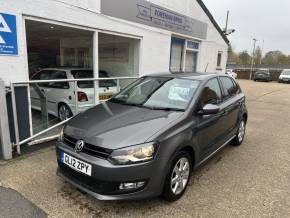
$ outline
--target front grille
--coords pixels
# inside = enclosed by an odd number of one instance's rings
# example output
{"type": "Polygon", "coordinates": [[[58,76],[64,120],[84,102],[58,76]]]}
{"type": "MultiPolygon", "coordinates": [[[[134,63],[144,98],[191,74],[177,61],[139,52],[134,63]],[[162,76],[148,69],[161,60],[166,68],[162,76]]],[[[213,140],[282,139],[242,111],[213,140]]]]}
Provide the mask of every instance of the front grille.
{"type": "MultiPolygon", "coordinates": [[[[87,143],[85,143],[83,150],[80,152],[84,153],[97,157],[105,159],[107,159],[112,152],[112,150],[110,149],[103,148],[87,143]]],[[[72,148],[75,148],[75,145],[78,140],[79,139],[76,139],[67,135],[64,135],[64,140],[63,140],[65,144],[72,148]]]]}
{"type": "Polygon", "coordinates": [[[146,185],[140,188],[132,190],[121,190],[120,191],[119,186],[121,182],[117,182],[101,181],[92,177],[85,175],[74,170],[60,162],[58,162],[58,169],[60,173],[68,179],[85,188],[95,193],[106,195],[110,195],[127,194],[136,192],[140,191],[144,189],[148,182],[148,180],[143,180],[146,181],[146,185]]]}
{"type": "Polygon", "coordinates": [[[59,171],[67,178],[81,186],[84,187],[89,190],[99,194],[105,194],[107,195],[121,193],[119,189],[119,184],[121,183],[114,182],[110,182],[100,181],[93,178],[77,172],[61,163],[59,163],[59,171]]]}

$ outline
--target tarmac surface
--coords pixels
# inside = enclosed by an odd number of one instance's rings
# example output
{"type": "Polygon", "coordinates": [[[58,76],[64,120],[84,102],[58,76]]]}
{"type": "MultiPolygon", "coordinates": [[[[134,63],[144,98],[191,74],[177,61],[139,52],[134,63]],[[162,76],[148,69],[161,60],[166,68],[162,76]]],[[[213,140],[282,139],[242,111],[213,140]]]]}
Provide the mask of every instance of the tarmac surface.
{"type": "MultiPolygon", "coordinates": [[[[50,217],[179,217],[275,217],[283,218],[290,217],[290,85],[274,83],[256,83],[251,81],[239,80],[240,84],[247,97],[249,116],[245,141],[241,147],[233,147],[229,146],[224,149],[202,167],[193,173],[189,187],[183,198],[174,203],[168,203],[158,198],[131,202],[102,202],[80,192],[55,175],[57,167],[54,146],[18,158],[8,162],[0,161],[0,186],[15,190],[42,210],[50,217]]],[[[16,209],[20,206],[14,202],[10,207],[16,209]]],[[[3,195],[0,192],[0,203],[3,195]]],[[[0,209],[0,218],[2,212],[0,209]]]]}
{"type": "Polygon", "coordinates": [[[23,197],[23,196],[13,189],[0,187],[0,217],[7,218],[46,218],[47,214],[29,201],[23,197]]]}

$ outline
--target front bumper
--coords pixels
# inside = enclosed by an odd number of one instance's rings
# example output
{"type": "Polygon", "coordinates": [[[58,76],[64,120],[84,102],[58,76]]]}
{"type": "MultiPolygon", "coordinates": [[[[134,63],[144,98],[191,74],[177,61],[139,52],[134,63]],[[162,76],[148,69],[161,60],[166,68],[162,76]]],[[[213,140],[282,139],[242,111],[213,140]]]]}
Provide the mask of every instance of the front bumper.
{"type": "Polygon", "coordinates": [[[290,83],[290,78],[279,78],[279,82],[282,83],[290,83]]]}
{"type": "Polygon", "coordinates": [[[125,166],[117,166],[104,159],[95,157],[84,153],[75,153],[72,148],[61,142],[58,142],[56,151],[57,153],[58,166],[57,175],[81,190],[100,200],[126,200],[141,199],[159,196],[162,192],[163,188],[163,183],[165,176],[164,171],[156,159],[150,162],[140,164],[125,166]],[[88,176],[73,170],[62,163],[60,159],[61,153],[62,151],[74,157],[92,165],[92,176],[88,176]],[[145,185],[139,189],[125,190],[120,190],[119,187],[121,183],[128,182],[138,182],[140,181],[145,181],[145,185]]]}

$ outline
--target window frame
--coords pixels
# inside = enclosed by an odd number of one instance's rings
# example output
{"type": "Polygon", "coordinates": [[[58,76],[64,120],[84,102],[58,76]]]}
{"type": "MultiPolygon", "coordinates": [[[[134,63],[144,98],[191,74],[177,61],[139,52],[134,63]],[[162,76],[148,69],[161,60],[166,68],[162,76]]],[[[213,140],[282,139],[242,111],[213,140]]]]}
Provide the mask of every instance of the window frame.
{"type": "Polygon", "coordinates": [[[220,88],[220,93],[221,95],[220,100],[218,104],[214,104],[217,106],[220,106],[223,102],[223,92],[220,81],[219,82],[219,77],[216,77],[212,78],[208,80],[207,81],[203,87],[201,92],[198,98],[197,104],[199,108],[202,104],[201,103],[202,94],[204,90],[208,83],[212,80],[216,80],[218,82],[219,90],[220,88]]]}
{"type": "MultiPolygon", "coordinates": [[[[33,76],[31,80],[33,81],[35,77],[39,76],[39,79],[36,80],[44,80],[40,78],[40,75],[43,73],[49,72],[47,73],[52,74],[54,72],[60,72],[65,73],[66,79],[68,79],[68,77],[67,72],[63,70],[59,70],[55,69],[56,70],[50,69],[45,69],[38,72],[38,73],[33,76]]],[[[55,87],[51,85],[51,82],[46,82],[48,83],[38,83],[38,86],[44,88],[61,89],[65,90],[70,89],[70,85],[69,82],[63,82],[68,84],[67,88],[63,88],[55,87]]],[[[50,80],[52,79],[47,79],[50,80]]]]}
{"type": "Polygon", "coordinates": [[[188,52],[192,52],[195,56],[196,55],[195,65],[193,65],[194,68],[188,72],[193,72],[197,71],[199,64],[200,55],[201,45],[202,47],[201,41],[194,39],[183,38],[183,37],[172,35],[171,37],[170,56],[169,71],[174,73],[179,72],[187,72],[186,70],[186,64],[188,52]],[[180,43],[182,46],[181,58],[180,63],[180,70],[176,71],[173,71],[172,68],[172,50],[173,52],[172,46],[174,41],[180,43]],[[197,46],[198,44],[198,48],[192,48],[188,47],[188,43],[196,43],[197,46]]]}
{"type": "Polygon", "coordinates": [[[217,60],[217,68],[220,69],[221,69],[223,54],[223,52],[222,51],[218,51],[217,60]]]}
{"type": "Polygon", "coordinates": [[[237,82],[233,80],[235,79],[225,76],[219,76],[219,79],[220,85],[222,88],[222,99],[223,99],[222,101],[223,103],[228,101],[229,100],[233,98],[239,94],[241,93],[241,91],[240,86],[236,83],[237,82]],[[228,95],[228,98],[225,94],[226,89],[225,88],[222,81],[222,78],[226,78],[230,80],[233,84],[233,85],[237,87],[237,92],[236,94],[232,96],[233,95],[228,95]]]}

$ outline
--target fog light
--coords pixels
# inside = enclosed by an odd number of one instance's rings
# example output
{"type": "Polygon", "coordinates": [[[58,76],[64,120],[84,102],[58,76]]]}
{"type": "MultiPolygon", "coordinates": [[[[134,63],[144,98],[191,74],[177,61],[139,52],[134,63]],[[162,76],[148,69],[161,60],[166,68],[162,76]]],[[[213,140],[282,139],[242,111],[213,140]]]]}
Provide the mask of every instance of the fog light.
{"type": "Polygon", "coordinates": [[[143,187],[145,184],[145,182],[143,181],[139,182],[131,183],[121,183],[119,187],[120,191],[121,190],[137,189],[143,187]]]}

